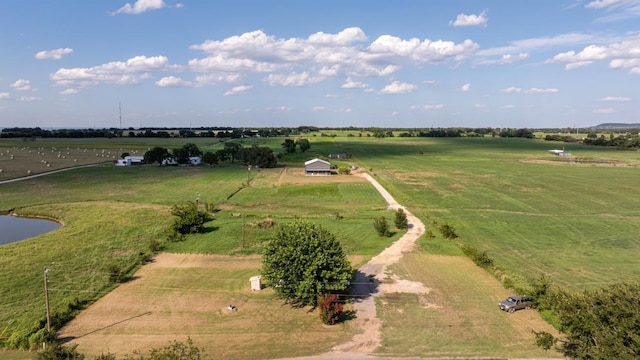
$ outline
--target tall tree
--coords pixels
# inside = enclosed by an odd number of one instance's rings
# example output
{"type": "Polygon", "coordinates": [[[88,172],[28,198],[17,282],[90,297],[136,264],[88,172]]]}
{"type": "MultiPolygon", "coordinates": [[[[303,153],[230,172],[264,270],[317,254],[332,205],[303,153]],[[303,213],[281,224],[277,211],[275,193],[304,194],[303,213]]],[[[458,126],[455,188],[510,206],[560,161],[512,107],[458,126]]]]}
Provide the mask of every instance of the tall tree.
{"type": "Polygon", "coordinates": [[[291,139],[285,139],[285,141],[281,144],[284,149],[286,153],[294,153],[296,149],[296,143],[291,139]]]}
{"type": "Polygon", "coordinates": [[[266,282],[272,286],[277,296],[294,306],[317,305],[319,296],[326,293],[336,293],[344,291],[348,287],[351,276],[351,266],[340,244],[332,233],[318,226],[302,220],[277,226],[273,238],[266,244],[263,256],[262,274],[266,282]]]}
{"type": "Polygon", "coordinates": [[[169,153],[168,149],[161,147],[155,147],[145,153],[144,155],[144,159],[146,163],[151,164],[155,162],[162,163],[163,160],[169,157],[169,153]]]}
{"type": "Polygon", "coordinates": [[[298,141],[297,139],[297,144],[300,149],[301,152],[303,153],[307,151],[311,147],[310,143],[308,139],[299,139],[298,141]]]}

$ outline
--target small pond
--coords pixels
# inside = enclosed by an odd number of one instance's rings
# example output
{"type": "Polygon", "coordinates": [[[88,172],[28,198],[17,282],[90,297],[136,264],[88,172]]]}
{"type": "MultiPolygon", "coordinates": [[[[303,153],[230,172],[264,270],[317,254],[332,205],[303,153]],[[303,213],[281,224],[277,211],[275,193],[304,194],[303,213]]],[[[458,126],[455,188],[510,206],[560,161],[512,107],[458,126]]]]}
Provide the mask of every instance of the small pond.
{"type": "Polygon", "coordinates": [[[6,215],[0,215],[0,245],[6,244],[34,237],[39,235],[59,228],[62,225],[54,221],[39,219],[24,218],[6,215]]]}

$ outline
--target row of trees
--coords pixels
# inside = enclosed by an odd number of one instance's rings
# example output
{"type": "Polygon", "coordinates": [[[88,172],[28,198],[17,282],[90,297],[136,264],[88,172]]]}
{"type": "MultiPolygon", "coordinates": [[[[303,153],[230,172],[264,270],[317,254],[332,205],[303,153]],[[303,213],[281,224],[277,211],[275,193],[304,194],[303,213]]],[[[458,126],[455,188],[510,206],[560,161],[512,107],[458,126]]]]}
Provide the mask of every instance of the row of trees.
{"type": "Polygon", "coordinates": [[[308,139],[299,139],[295,141],[291,139],[285,139],[285,140],[281,145],[287,154],[296,152],[296,148],[299,148],[302,153],[303,153],[310,149],[311,145],[308,139]]]}
{"type": "Polygon", "coordinates": [[[158,163],[162,163],[165,159],[174,158],[178,164],[189,164],[189,157],[202,156],[202,162],[211,166],[217,165],[221,163],[241,161],[243,165],[251,165],[263,168],[272,168],[276,166],[277,162],[276,158],[271,148],[258,146],[244,147],[240,143],[228,142],[224,144],[224,148],[214,152],[208,151],[203,153],[194,143],[188,143],[179,148],[170,150],[162,147],[155,147],[145,153],[144,156],[145,162],[149,164],[158,163]]]}

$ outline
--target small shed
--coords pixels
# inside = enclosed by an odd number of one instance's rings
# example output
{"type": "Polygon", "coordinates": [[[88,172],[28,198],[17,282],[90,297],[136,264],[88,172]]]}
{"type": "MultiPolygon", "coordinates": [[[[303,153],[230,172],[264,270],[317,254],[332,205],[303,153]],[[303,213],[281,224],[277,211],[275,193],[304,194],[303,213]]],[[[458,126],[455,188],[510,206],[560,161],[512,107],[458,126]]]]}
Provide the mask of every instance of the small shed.
{"type": "Polygon", "coordinates": [[[331,166],[329,162],[318,158],[316,158],[305,162],[305,175],[309,176],[310,175],[330,175],[332,174],[331,170],[331,166]]]}
{"type": "Polygon", "coordinates": [[[261,284],[261,277],[259,274],[258,276],[254,276],[250,278],[251,288],[252,291],[259,291],[262,289],[261,284]]]}

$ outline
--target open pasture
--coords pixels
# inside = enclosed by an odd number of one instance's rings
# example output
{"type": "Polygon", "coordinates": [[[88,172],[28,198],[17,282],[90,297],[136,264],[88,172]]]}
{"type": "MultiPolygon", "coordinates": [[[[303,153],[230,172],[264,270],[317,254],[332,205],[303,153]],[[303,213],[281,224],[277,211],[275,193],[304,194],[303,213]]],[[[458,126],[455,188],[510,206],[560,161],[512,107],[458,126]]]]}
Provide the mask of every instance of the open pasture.
{"type": "Polygon", "coordinates": [[[355,160],[363,167],[372,169],[376,177],[395,197],[428,223],[451,224],[460,238],[451,241],[467,244],[485,252],[517,282],[545,274],[557,285],[574,289],[597,288],[615,281],[632,281],[640,279],[640,269],[636,254],[640,247],[636,234],[640,231],[640,190],[637,186],[640,154],[634,151],[620,151],[567,143],[566,150],[573,153],[574,158],[566,161],[546,151],[565,145],[541,140],[490,138],[433,139],[397,138],[367,142],[347,140],[355,160]]]}
{"type": "Polygon", "coordinates": [[[85,165],[104,163],[110,165],[125,152],[130,154],[142,156],[148,150],[157,145],[171,149],[180,147],[186,142],[193,142],[203,150],[214,150],[219,141],[214,138],[207,138],[203,139],[197,138],[188,140],[172,138],[168,139],[158,138],[130,138],[124,137],[111,139],[104,138],[94,139],[59,139],[55,138],[45,139],[40,138],[33,141],[27,141],[20,139],[0,139],[0,181],[66,168],[85,165]]]}
{"type": "MultiPolygon", "coordinates": [[[[156,166],[121,168],[109,166],[75,170],[0,186],[0,209],[16,208],[20,214],[52,216],[66,222],[62,230],[0,248],[1,265],[17,278],[0,278],[1,294],[16,293],[7,306],[0,309],[0,326],[8,333],[33,326],[43,319],[42,266],[52,267],[51,282],[68,285],[89,282],[91,291],[79,292],[72,286],[51,294],[54,310],[66,309],[70,301],[97,298],[112,289],[107,270],[112,259],[124,260],[120,265],[137,267],[134,255],[148,251],[151,239],[162,239],[161,229],[170,223],[169,207],[176,202],[193,201],[198,193],[201,203],[214,203],[219,210],[205,232],[183,242],[163,244],[165,252],[255,256],[271,233],[264,223],[305,219],[327,226],[343,244],[356,267],[398,237],[378,238],[374,231],[371,219],[384,214],[392,224],[393,217],[383,200],[372,187],[353,176],[336,176],[325,182],[300,176],[301,162],[317,156],[326,158],[329,153],[348,153],[353,157],[333,164],[354,165],[371,172],[398,200],[422,220],[437,237],[421,241],[423,249],[432,254],[462,255],[455,242],[468,244],[485,251],[516,282],[546,274],[554,283],[576,289],[591,288],[615,281],[639,279],[635,254],[639,242],[632,236],[640,230],[638,221],[637,154],[571,144],[566,146],[577,158],[596,160],[591,162],[564,162],[546,151],[559,145],[536,140],[491,138],[473,139],[310,137],[312,147],[308,153],[285,157],[289,170],[276,169],[248,169],[235,165],[212,168],[163,168],[156,166]],[[446,241],[439,236],[434,223],[453,225],[460,238],[446,241]],[[100,245],[94,249],[77,247],[88,238],[100,245]],[[79,264],[66,269],[71,258],[79,264]]],[[[410,294],[381,299],[382,316],[390,320],[383,329],[383,354],[477,355],[537,356],[543,353],[529,345],[530,333],[512,343],[505,339],[487,340],[481,343],[449,340],[445,336],[419,337],[414,328],[401,329],[404,317],[423,323],[434,322],[425,329],[434,332],[458,316],[461,320],[452,325],[474,329],[469,339],[501,332],[505,326],[519,327],[518,318],[495,320],[480,328],[476,319],[498,314],[494,291],[464,293],[481,304],[465,312],[425,313],[415,304],[425,300],[410,294]],[[487,351],[509,345],[509,352],[487,351]]],[[[443,274],[433,273],[431,255],[420,252],[396,269],[404,275],[435,289],[428,301],[439,305],[462,290],[447,285],[461,275],[442,265],[443,274]]],[[[240,285],[234,285],[213,302],[223,304],[229,296],[244,296],[240,285]]],[[[283,139],[245,140],[247,146],[255,140],[276,150],[283,139]]],[[[248,286],[247,273],[238,272],[236,282],[248,286]]],[[[265,344],[276,344],[278,340],[258,331],[265,344]]],[[[127,326],[106,328],[116,337],[127,326]]],[[[307,353],[303,341],[292,353],[307,353]]],[[[464,273],[484,272],[471,264],[464,273]]],[[[222,329],[208,328],[203,339],[222,329]]],[[[291,319],[292,328],[304,323],[302,319],[291,319]]],[[[526,323],[533,329],[546,324],[526,323]]],[[[498,289],[497,282],[486,289],[498,289]]],[[[184,273],[193,282],[196,276],[184,273]]]]}

